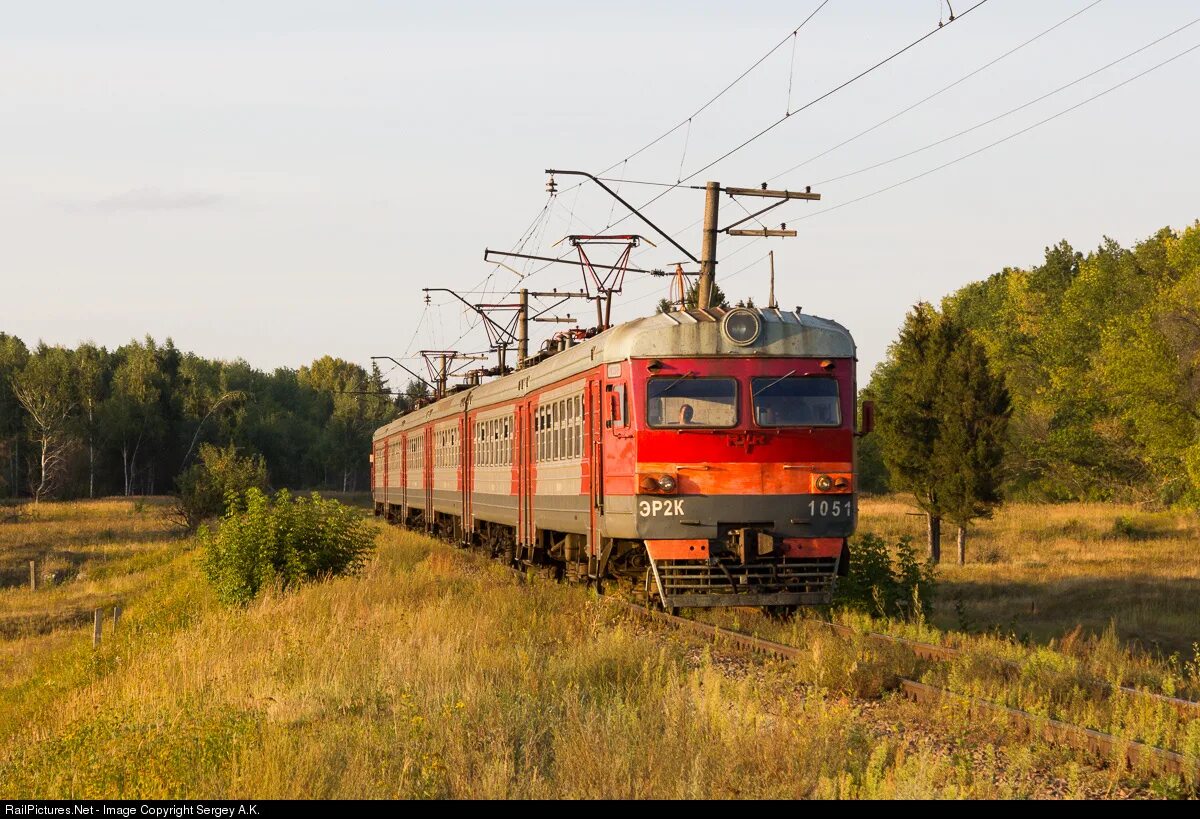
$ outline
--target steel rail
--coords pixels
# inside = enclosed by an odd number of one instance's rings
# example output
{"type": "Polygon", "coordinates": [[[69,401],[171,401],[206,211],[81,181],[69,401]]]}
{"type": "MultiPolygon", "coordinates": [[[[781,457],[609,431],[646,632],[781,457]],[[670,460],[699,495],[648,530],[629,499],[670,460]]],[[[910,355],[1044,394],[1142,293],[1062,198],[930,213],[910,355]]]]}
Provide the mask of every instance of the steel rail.
{"type": "MultiPolygon", "coordinates": [[[[1012,726],[1027,734],[1108,758],[1119,755],[1131,769],[1146,762],[1163,771],[1187,777],[1200,777],[1200,760],[1172,751],[969,696],[899,676],[899,690],[916,702],[936,705],[949,704],[965,706],[969,714],[1003,718],[1012,726]]],[[[714,638],[720,638],[745,649],[790,660],[802,655],[804,649],[718,626],[655,610],[615,597],[601,596],[643,616],[662,620],[683,629],[714,638]]],[[[844,634],[883,638],[902,645],[939,649],[944,648],[874,633],[864,635],[842,626],[835,626],[834,630],[844,634]]]]}
{"type": "MultiPolygon", "coordinates": [[[[879,643],[885,643],[902,646],[919,658],[939,661],[957,659],[967,655],[963,650],[875,632],[859,632],[849,627],[822,620],[814,621],[844,636],[856,635],[879,643]]],[[[1077,680],[1095,691],[1104,692],[1118,691],[1129,696],[1141,697],[1173,708],[1186,718],[1200,717],[1200,702],[1116,684],[1094,677],[1085,677],[1077,680]]],[[[1015,670],[1021,670],[1020,663],[998,657],[987,657],[992,661],[1015,670]]]]}

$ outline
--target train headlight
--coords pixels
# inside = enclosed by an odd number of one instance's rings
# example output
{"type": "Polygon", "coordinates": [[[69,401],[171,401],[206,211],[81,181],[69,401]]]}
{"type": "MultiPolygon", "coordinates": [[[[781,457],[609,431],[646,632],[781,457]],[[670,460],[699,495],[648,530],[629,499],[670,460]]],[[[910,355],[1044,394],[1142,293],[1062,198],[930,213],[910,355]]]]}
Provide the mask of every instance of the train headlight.
{"type": "Polygon", "coordinates": [[[657,483],[660,489],[665,492],[674,492],[677,487],[677,483],[675,477],[668,474],[664,474],[657,479],[657,483]]]}
{"type": "Polygon", "coordinates": [[[819,475],[815,481],[815,486],[818,491],[826,492],[832,489],[834,485],[833,479],[828,475],[819,475]]]}
{"type": "Polygon", "coordinates": [[[744,308],[735,308],[726,314],[722,323],[722,329],[725,336],[735,345],[744,346],[753,344],[760,336],[762,329],[762,322],[760,316],[754,311],[744,308]]]}

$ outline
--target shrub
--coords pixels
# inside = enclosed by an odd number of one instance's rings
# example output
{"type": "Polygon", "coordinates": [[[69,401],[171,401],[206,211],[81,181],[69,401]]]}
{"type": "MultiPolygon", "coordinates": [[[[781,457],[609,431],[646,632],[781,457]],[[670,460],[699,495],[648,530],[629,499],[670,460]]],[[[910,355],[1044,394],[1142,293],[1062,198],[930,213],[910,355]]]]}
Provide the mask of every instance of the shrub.
{"type": "Polygon", "coordinates": [[[257,596],[264,586],[277,585],[286,590],[309,580],[354,573],[361,569],[373,550],[376,533],[359,511],[333,500],[325,500],[314,492],[310,498],[292,496],[284,489],[270,499],[261,489],[253,488],[234,501],[216,530],[201,526],[200,538],[205,549],[204,570],[222,600],[229,603],[245,603],[257,596]]]}
{"type": "Polygon", "coordinates": [[[930,613],[935,579],[933,565],[918,562],[909,537],[903,537],[892,548],[879,536],[867,532],[850,544],[851,559],[849,576],[839,579],[834,598],[835,604],[876,616],[918,619],[930,613]]]}
{"type": "Polygon", "coordinates": [[[253,487],[264,491],[268,485],[265,463],[261,456],[245,457],[239,456],[233,443],[223,449],[205,443],[200,447],[197,462],[180,474],[176,481],[179,492],[171,509],[171,518],[190,531],[195,531],[203,521],[220,516],[225,511],[226,499],[232,496],[240,496],[253,487]]]}

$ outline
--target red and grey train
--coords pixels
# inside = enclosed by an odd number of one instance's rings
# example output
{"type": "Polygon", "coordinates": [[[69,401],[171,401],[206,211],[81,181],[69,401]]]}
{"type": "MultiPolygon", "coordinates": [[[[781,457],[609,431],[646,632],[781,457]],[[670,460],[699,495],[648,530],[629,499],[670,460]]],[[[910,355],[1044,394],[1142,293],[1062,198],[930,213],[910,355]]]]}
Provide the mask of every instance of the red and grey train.
{"type": "Polygon", "coordinates": [[[660,314],[619,325],[491,382],[460,390],[401,417],[374,433],[371,461],[375,514],[486,549],[515,563],[552,566],[571,579],[627,578],[644,584],[647,596],[666,607],[757,606],[778,610],[828,602],[837,576],[849,566],[847,539],[855,527],[856,358],[852,335],[835,321],[778,309],[714,308],[660,314]]]}

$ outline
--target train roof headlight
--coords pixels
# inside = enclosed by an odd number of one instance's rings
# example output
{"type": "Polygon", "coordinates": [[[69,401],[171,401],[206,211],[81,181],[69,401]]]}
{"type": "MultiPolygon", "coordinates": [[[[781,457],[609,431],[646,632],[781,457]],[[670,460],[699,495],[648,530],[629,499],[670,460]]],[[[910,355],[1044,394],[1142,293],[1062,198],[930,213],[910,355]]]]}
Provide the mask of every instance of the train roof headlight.
{"type": "Polygon", "coordinates": [[[758,314],[746,308],[736,308],[727,313],[724,318],[722,324],[723,334],[733,343],[740,346],[752,345],[759,337],[762,330],[762,321],[758,314]]]}

